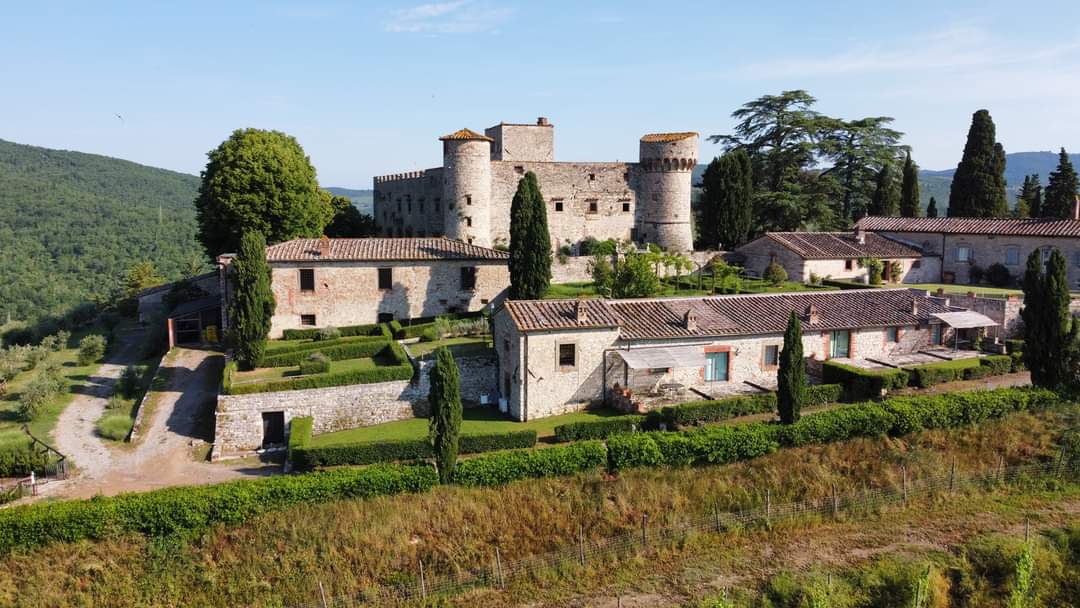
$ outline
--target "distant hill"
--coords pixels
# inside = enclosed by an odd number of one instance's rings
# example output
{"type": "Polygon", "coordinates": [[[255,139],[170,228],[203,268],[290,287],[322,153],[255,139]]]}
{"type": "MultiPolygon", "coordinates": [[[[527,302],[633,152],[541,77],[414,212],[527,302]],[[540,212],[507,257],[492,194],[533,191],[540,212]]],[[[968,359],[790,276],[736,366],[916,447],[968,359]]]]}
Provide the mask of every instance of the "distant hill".
{"type": "Polygon", "coordinates": [[[51,313],[60,313],[89,298],[108,296],[119,284],[122,275],[134,262],[152,260],[166,278],[178,278],[189,262],[203,252],[196,239],[194,203],[199,177],[150,167],[110,157],[29,146],[0,140],[0,257],[0,323],[10,315],[15,320],[34,320],[51,313]]]}
{"type": "Polygon", "coordinates": [[[373,206],[373,190],[361,190],[336,187],[328,187],[324,189],[335,195],[350,198],[355,206],[363,213],[369,215],[374,215],[373,206]]]}

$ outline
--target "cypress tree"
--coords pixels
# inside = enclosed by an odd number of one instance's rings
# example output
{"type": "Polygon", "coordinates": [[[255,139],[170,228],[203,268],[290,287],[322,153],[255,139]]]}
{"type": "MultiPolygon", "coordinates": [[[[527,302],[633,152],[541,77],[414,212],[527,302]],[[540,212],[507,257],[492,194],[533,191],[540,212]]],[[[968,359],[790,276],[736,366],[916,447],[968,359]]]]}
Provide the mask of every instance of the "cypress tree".
{"type": "Polygon", "coordinates": [[[926,216],[929,218],[934,218],[938,217],[938,213],[937,202],[935,197],[931,196],[927,207],[926,216]]]}
{"type": "Polygon", "coordinates": [[[703,191],[701,205],[702,209],[700,229],[701,243],[706,248],[723,248],[731,249],[745,243],[750,235],[753,211],[751,200],[753,193],[753,178],[750,158],[747,152],[740,148],[728,152],[712,161],[707,168],[702,181],[703,191]]]}
{"type": "Polygon", "coordinates": [[[779,357],[777,399],[779,416],[782,424],[793,424],[799,420],[805,397],[806,375],[805,363],[803,352],[801,322],[796,312],[792,311],[790,315],[789,322],[784,335],[784,342],[779,357]]]}
{"type": "Polygon", "coordinates": [[[1023,184],[1017,198],[1017,202],[1014,215],[1020,218],[1037,217],[1041,207],[1041,187],[1038,174],[1025,175],[1023,184]]]}
{"type": "Polygon", "coordinates": [[[869,215],[878,216],[895,216],[899,213],[900,197],[896,187],[896,182],[891,165],[887,163],[882,166],[877,175],[874,195],[867,210],[869,215]]]}
{"type": "Polygon", "coordinates": [[[275,306],[275,302],[271,287],[271,270],[266,259],[266,243],[261,231],[247,231],[241,236],[239,252],[232,263],[233,272],[234,297],[229,309],[230,322],[229,341],[234,350],[237,362],[241,369],[250,370],[257,366],[264,354],[275,306]]]}
{"type": "Polygon", "coordinates": [[[539,299],[551,283],[551,243],[547,220],[547,210],[535,174],[530,171],[519,182],[517,190],[512,200],[509,252],[510,289],[509,298],[514,299],[539,299]]]}
{"type": "Polygon", "coordinates": [[[460,390],[460,381],[458,368],[451,351],[443,345],[435,351],[435,362],[430,374],[430,389],[428,399],[431,411],[431,417],[429,421],[429,439],[432,444],[440,480],[444,485],[450,482],[456,463],[463,412],[460,390]]]}
{"type": "Polygon", "coordinates": [[[1071,370],[1080,349],[1080,323],[1074,321],[1069,309],[1070,299],[1065,256],[1055,247],[1046,264],[1042,263],[1041,249],[1033,251],[1027,261],[1027,266],[1023,281],[1024,306],[1021,311],[1025,334],[1024,361],[1031,373],[1032,383],[1037,386],[1056,388],[1077,381],[1072,375],[1071,370]]]}
{"type": "Polygon", "coordinates": [[[1078,189],[1078,178],[1066,151],[1062,148],[1059,155],[1059,163],[1055,171],[1051,172],[1046,190],[1045,197],[1040,209],[1041,217],[1064,219],[1072,218],[1078,189]]]}
{"type": "Polygon", "coordinates": [[[921,215],[919,186],[918,177],[918,167],[912,160],[910,152],[908,152],[904,163],[900,205],[900,215],[903,217],[917,217],[921,215]]]}
{"type": "Polygon", "coordinates": [[[963,154],[952,181],[947,215],[951,217],[1003,217],[1008,213],[1008,207],[1004,174],[1006,159],[1003,147],[995,141],[996,131],[992,118],[987,110],[980,110],[974,113],[963,154]]]}

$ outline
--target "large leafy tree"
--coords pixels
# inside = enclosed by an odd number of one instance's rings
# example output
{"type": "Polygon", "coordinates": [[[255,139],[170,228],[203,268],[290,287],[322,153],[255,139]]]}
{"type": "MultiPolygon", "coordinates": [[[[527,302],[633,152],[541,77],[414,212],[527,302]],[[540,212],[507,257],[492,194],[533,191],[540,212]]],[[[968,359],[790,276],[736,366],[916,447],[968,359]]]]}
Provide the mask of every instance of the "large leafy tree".
{"type": "Polygon", "coordinates": [[[1008,213],[1008,207],[1004,174],[1006,161],[1003,146],[995,141],[996,129],[988,110],[980,110],[974,113],[961,160],[953,177],[949,198],[948,217],[1005,217],[1008,213]]]}
{"type": "Polygon", "coordinates": [[[821,175],[833,177],[838,183],[841,203],[835,213],[838,221],[845,224],[851,220],[865,215],[865,210],[876,188],[876,177],[882,166],[894,161],[904,148],[898,143],[904,134],[887,126],[895,119],[885,116],[879,116],[847,121],[839,119],[829,119],[825,121],[820,143],[820,153],[823,159],[831,160],[833,165],[823,171],[821,175]]]}
{"type": "Polygon", "coordinates": [[[1023,355],[1025,363],[1031,373],[1032,383],[1038,386],[1053,388],[1077,382],[1073,371],[1080,347],[1080,323],[1074,320],[1069,309],[1070,297],[1065,256],[1055,247],[1044,265],[1042,258],[1042,251],[1037,249],[1029,256],[1023,281],[1024,305],[1020,313],[1024,324],[1025,339],[1023,355]]]}
{"type": "Polygon", "coordinates": [[[701,211],[698,226],[702,246],[715,249],[721,247],[732,249],[747,242],[752,225],[753,215],[752,199],[754,192],[751,159],[744,149],[736,149],[714,159],[707,167],[702,180],[703,191],[700,204],[701,211]]]}
{"type": "Polygon", "coordinates": [[[266,258],[266,240],[259,231],[247,231],[241,237],[239,251],[232,263],[234,294],[229,311],[230,326],[229,333],[229,342],[234,350],[238,365],[243,369],[253,369],[263,357],[276,304],[271,288],[271,270],[266,258]]]}
{"type": "Polygon", "coordinates": [[[1058,167],[1049,175],[1049,181],[1045,193],[1045,197],[1040,210],[1040,217],[1063,219],[1068,219],[1072,217],[1078,189],[1078,176],[1064,147],[1060,151],[1058,167]]]}
{"type": "Polygon", "coordinates": [[[510,214],[511,219],[509,249],[510,299],[539,299],[550,284],[552,255],[546,208],[536,176],[533,172],[528,171],[519,182],[517,190],[512,200],[510,214]]]}
{"type": "Polygon", "coordinates": [[[124,280],[124,294],[126,298],[136,298],[141,291],[164,284],[165,280],[158,272],[156,266],[151,261],[142,261],[131,266],[125,275],[124,280]]]}
{"type": "Polygon", "coordinates": [[[792,310],[784,336],[784,342],[779,357],[777,399],[779,416],[782,424],[793,424],[799,420],[802,406],[805,400],[806,368],[803,352],[801,322],[796,312],[792,310]]]}
{"type": "Polygon", "coordinates": [[[903,167],[901,193],[899,209],[901,217],[917,217],[921,215],[920,199],[918,175],[918,166],[913,162],[910,152],[908,152],[903,167]]]}
{"type": "Polygon", "coordinates": [[[456,464],[463,413],[463,409],[460,391],[460,381],[458,367],[450,350],[443,345],[435,351],[435,362],[430,374],[430,388],[428,400],[431,410],[431,417],[429,421],[429,437],[434,449],[437,467],[441,482],[445,484],[450,482],[456,464]]]}
{"type": "Polygon", "coordinates": [[[202,181],[195,202],[199,228],[199,238],[211,259],[223,252],[236,251],[242,235],[249,231],[259,231],[270,244],[298,237],[318,237],[333,217],[333,209],[320,194],[314,167],[295,138],[281,132],[255,129],[240,129],[208,154],[209,161],[201,176],[202,181]]]}
{"type": "Polygon", "coordinates": [[[320,192],[320,196],[333,211],[333,220],[324,228],[324,233],[327,237],[336,238],[357,238],[374,236],[376,232],[374,217],[360,212],[348,197],[332,195],[325,190],[320,192]]]}
{"type": "Polygon", "coordinates": [[[895,174],[890,163],[886,163],[879,169],[875,182],[875,191],[870,205],[867,209],[868,215],[885,216],[894,216],[899,213],[900,201],[900,193],[897,187],[895,174]]]}

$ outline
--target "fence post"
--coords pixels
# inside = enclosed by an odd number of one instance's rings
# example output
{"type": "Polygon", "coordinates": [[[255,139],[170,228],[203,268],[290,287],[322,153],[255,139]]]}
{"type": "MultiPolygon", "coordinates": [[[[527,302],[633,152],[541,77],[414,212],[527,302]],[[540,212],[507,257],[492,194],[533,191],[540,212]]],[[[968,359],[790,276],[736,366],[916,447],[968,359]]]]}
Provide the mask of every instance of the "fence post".
{"type": "Polygon", "coordinates": [[[1055,476],[1060,477],[1064,469],[1065,458],[1066,450],[1063,445],[1059,453],[1059,457],[1057,465],[1055,468],[1055,476]]]}
{"type": "Polygon", "coordinates": [[[641,521],[642,541],[643,546],[646,546],[648,544],[647,533],[647,526],[648,514],[643,512],[641,521]]]}
{"type": "Polygon", "coordinates": [[[950,470],[949,485],[949,489],[950,493],[954,491],[955,485],[956,463],[955,457],[951,460],[950,470]]]}
{"type": "Polygon", "coordinates": [[[498,545],[495,546],[496,565],[498,584],[500,588],[504,587],[503,571],[502,570],[500,549],[498,545]]]}
{"type": "Polygon", "coordinates": [[[426,599],[427,595],[426,588],[426,584],[423,563],[422,559],[418,559],[419,564],[420,584],[422,598],[426,599]]]}
{"type": "Polygon", "coordinates": [[[714,505],[713,509],[715,529],[716,533],[720,534],[721,530],[721,523],[720,518],[719,511],[718,507],[714,505]]]}
{"type": "Polygon", "coordinates": [[[908,503],[908,489],[907,478],[906,465],[901,465],[902,481],[902,491],[903,501],[905,505],[908,503]]]}
{"type": "Polygon", "coordinates": [[[581,565],[584,566],[585,564],[585,554],[583,534],[583,529],[580,523],[578,527],[579,529],[578,539],[579,541],[579,560],[581,565]]]}
{"type": "Polygon", "coordinates": [[[1004,456],[999,454],[998,458],[997,469],[996,481],[1001,484],[1004,480],[1004,472],[1003,468],[1004,462],[1004,456]]]}
{"type": "Polygon", "coordinates": [[[836,483],[832,483],[832,511],[834,518],[838,516],[839,506],[839,501],[836,483]]]}
{"type": "Polygon", "coordinates": [[[320,592],[322,607],[327,608],[328,606],[326,597],[323,585],[320,579],[318,582],[320,592]]]}
{"type": "Polygon", "coordinates": [[[768,487],[766,490],[766,521],[767,525],[771,525],[771,491],[768,487]]]}
{"type": "Polygon", "coordinates": [[[1030,523],[1029,519],[1025,516],[1024,527],[1024,534],[1025,544],[1029,542],[1030,523]]]}

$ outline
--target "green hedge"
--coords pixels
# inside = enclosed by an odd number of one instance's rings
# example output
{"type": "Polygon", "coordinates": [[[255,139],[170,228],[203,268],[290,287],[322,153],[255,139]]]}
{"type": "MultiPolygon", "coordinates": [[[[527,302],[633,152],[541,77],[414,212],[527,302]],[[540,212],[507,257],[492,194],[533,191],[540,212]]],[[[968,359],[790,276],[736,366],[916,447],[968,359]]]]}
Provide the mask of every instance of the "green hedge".
{"type": "Polygon", "coordinates": [[[313,433],[313,417],[309,416],[303,416],[301,417],[295,417],[290,420],[287,458],[290,462],[294,462],[294,454],[308,447],[313,433]]]}
{"type": "Polygon", "coordinates": [[[392,358],[397,364],[376,367],[372,369],[366,369],[301,377],[291,380],[279,380],[241,384],[233,384],[232,379],[236,369],[233,361],[226,366],[222,389],[223,393],[232,395],[307,389],[372,383],[411,379],[414,371],[412,366],[400,345],[395,342],[384,343],[382,350],[374,355],[392,358]]]}
{"type": "MultiPolygon", "coordinates": [[[[719,421],[745,415],[775,412],[777,404],[777,397],[775,392],[766,393],[715,400],[697,401],[662,408],[653,418],[651,426],[655,427],[660,421],[674,428],[719,421]]],[[[838,384],[808,385],[805,390],[805,405],[809,407],[823,405],[839,401],[844,388],[838,384]]]]}
{"type": "Polygon", "coordinates": [[[502,484],[521,479],[570,475],[603,467],[607,461],[607,451],[603,442],[595,441],[586,441],[567,445],[542,449],[514,450],[461,460],[457,463],[452,478],[454,483],[465,486],[489,486],[502,484]]]}
{"type": "Polygon", "coordinates": [[[1006,353],[1008,354],[1019,353],[1023,352],[1024,348],[1024,339],[1005,339],[1006,353]]]}
{"type": "Polygon", "coordinates": [[[328,340],[314,340],[297,343],[287,343],[275,345],[274,340],[269,343],[264,357],[269,356],[275,356],[298,352],[307,352],[338,345],[362,342],[380,342],[386,340],[380,335],[363,335],[361,336],[344,337],[328,340]]]}
{"type": "Polygon", "coordinates": [[[40,471],[53,463],[53,458],[47,454],[35,452],[29,445],[14,447],[10,447],[0,450],[0,477],[19,477],[28,476],[31,471],[40,471]]]}
{"type": "MultiPolygon", "coordinates": [[[[290,460],[298,470],[309,470],[319,467],[347,465],[361,465],[385,462],[420,460],[434,457],[431,444],[425,439],[411,439],[364,442],[314,447],[303,446],[295,450],[290,449],[290,460]]],[[[506,432],[463,434],[459,440],[459,454],[479,453],[500,450],[534,447],[537,442],[537,433],[534,429],[506,432]]]]}
{"type": "Polygon", "coordinates": [[[851,401],[856,401],[879,397],[883,390],[888,391],[908,386],[908,373],[902,369],[866,370],[833,361],[825,361],[822,366],[823,383],[828,384],[841,384],[844,388],[844,399],[851,401]]]}
{"type": "Polygon", "coordinates": [[[425,323],[415,325],[403,326],[397,336],[399,339],[422,338],[425,331],[434,330],[434,323],[425,323]]]}
{"type": "Polygon", "coordinates": [[[964,380],[971,380],[985,378],[994,375],[994,370],[990,367],[981,365],[977,367],[967,368],[962,370],[962,376],[964,380]]]}
{"type": "Polygon", "coordinates": [[[897,436],[928,429],[947,428],[981,422],[989,419],[1002,417],[1014,411],[1041,410],[1061,403],[1062,398],[1050,390],[1026,387],[1018,388],[1006,388],[983,391],[971,391],[922,396],[900,397],[887,400],[881,405],[895,418],[889,434],[897,436]]]}
{"type": "Polygon", "coordinates": [[[1012,358],[1006,354],[1004,355],[990,355],[980,358],[980,366],[989,367],[991,370],[991,375],[999,375],[1008,373],[1012,371],[1012,358]]]}
{"type": "MultiPolygon", "coordinates": [[[[379,324],[366,324],[364,325],[359,325],[338,327],[342,337],[380,335],[379,324]]],[[[285,340],[290,340],[313,339],[317,337],[321,328],[307,328],[303,329],[284,329],[282,338],[285,340]]]]}
{"type": "Polygon", "coordinates": [[[322,343],[313,342],[310,348],[283,353],[274,353],[266,355],[260,360],[259,367],[283,367],[298,366],[311,354],[319,351],[333,361],[376,356],[391,342],[380,337],[360,341],[352,341],[326,346],[330,341],[322,343]]]}
{"type": "Polygon", "coordinates": [[[99,539],[126,533],[140,533],[153,536],[200,530],[215,524],[237,524],[259,514],[301,503],[317,503],[349,498],[364,498],[429,490],[438,484],[438,476],[432,466],[379,465],[360,469],[342,469],[297,476],[278,476],[257,480],[246,480],[213,485],[179,487],[141,493],[30,505],[0,510],[0,554],[16,548],[30,548],[53,542],[74,542],[85,539],[99,539]]]}
{"type": "Polygon", "coordinates": [[[887,434],[893,426],[893,416],[879,404],[871,402],[839,407],[829,410],[804,416],[796,423],[786,426],[775,426],[777,438],[783,446],[792,447],[818,443],[829,443],[859,436],[879,436],[887,434]]]}
{"type": "Polygon", "coordinates": [[[616,435],[608,439],[608,467],[611,472],[644,466],[682,466],[694,464],[722,464],[755,457],[773,452],[778,448],[773,425],[753,423],[744,425],[708,427],[681,432],[653,432],[628,435],[616,435]]]}
{"type": "Polygon", "coordinates": [[[609,417],[598,420],[578,422],[559,425],[554,428],[555,441],[560,442],[576,441],[590,439],[603,439],[618,433],[628,433],[642,430],[647,418],[642,415],[623,415],[609,417]]]}

